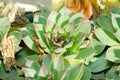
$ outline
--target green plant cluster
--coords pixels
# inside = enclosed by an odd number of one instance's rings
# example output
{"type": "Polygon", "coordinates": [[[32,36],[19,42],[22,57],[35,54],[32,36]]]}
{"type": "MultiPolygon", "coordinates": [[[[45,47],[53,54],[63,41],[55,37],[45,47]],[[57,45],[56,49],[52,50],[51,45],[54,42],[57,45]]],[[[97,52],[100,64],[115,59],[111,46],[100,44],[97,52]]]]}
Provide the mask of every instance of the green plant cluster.
{"type": "Polygon", "coordinates": [[[119,8],[114,7],[110,10],[110,14],[108,15],[101,14],[96,20],[92,21],[87,20],[83,18],[84,16],[79,13],[75,14],[72,14],[70,10],[65,7],[61,8],[58,12],[52,11],[51,11],[42,5],[38,5],[38,11],[35,13],[34,18],[34,22],[29,24],[24,27],[16,29],[13,30],[10,26],[10,24],[9,20],[2,18],[0,18],[0,42],[1,42],[4,36],[8,36],[13,35],[15,40],[14,39],[15,49],[15,54],[14,54],[17,61],[22,64],[22,68],[15,68],[17,69],[11,68],[11,72],[6,72],[3,62],[1,53],[0,56],[0,79],[7,80],[120,80],[120,42],[120,13],[119,8]],[[92,34],[92,38],[89,38],[91,34],[92,34]]]}

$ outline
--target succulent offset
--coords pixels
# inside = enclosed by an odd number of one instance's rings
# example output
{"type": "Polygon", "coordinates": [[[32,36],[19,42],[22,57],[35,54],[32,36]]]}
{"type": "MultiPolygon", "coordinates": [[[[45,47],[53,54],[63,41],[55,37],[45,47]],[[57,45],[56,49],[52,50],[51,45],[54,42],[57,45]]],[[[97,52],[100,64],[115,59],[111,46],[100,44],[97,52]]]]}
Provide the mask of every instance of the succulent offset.
{"type": "MultiPolygon", "coordinates": [[[[34,28],[34,31],[35,35],[34,36],[30,35],[24,37],[24,42],[27,43],[27,39],[31,38],[31,39],[35,37],[36,34],[36,36],[38,38],[35,39],[43,50],[47,53],[51,54],[56,53],[54,54],[60,53],[65,55],[74,54],[72,53],[77,53],[79,50],[81,45],[83,45],[85,40],[89,35],[91,31],[91,23],[90,21],[83,18],[78,14],[73,15],[66,7],[64,7],[59,12],[51,11],[47,10],[49,9],[43,8],[39,11],[41,12],[36,12],[34,18],[34,22],[32,26],[30,26],[34,28]],[[67,12],[65,11],[68,10],[67,12]]],[[[22,29],[24,35],[25,35],[24,32],[27,32],[27,29],[30,33],[30,30],[26,28],[30,28],[28,26],[22,29]]],[[[29,48],[30,47],[32,49],[29,45],[31,45],[32,44],[27,44],[29,48]]],[[[35,52],[36,50],[33,49],[35,52]]],[[[41,5],[40,7],[42,7],[41,5]]]]}

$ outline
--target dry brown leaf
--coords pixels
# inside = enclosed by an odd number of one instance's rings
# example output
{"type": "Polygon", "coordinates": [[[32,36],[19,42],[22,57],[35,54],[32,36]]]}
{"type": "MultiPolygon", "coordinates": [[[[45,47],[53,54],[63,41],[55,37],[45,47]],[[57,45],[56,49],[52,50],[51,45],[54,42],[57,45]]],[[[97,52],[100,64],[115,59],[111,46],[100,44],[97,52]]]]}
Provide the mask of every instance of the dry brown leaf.
{"type": "Polygon", "coordinates": [[[5,37],[2,41],[2,48],[1,46],[2,55],[4,59],[8,57],[10,57],[15,58],[14,53],[14,48],[15,50],[14,45],[14,38],[15,37],[11,36],[7,38],[5,37]]]}
{"type": "Polygon", "coordinates": [[[80,48],[86,48],[87,47],[92,43],[93,37],[93,35],[95,34],[91,33],[88,38],[88,39],[84,44],[80,45],[80,48]]]}
{"type": "Polygon", "coordinates": [[[37,47],[39,51],[42,55],[45,55],[46,53],[41,47],[37,37],[33,37],[33,41],[34,40],[37,47]]]}
{"type": "Polygon", "coordinates": [[[90,19],[90,18],[93,14],[92,10],[92,6],[89,0],[84,0],[83,5],[84,3],[83,7],[83,11],[86,18],[90,19]]]}
{"type": "Polygon", "coordinates": [[[93,16],[98,14],[99,10],[99,7],[97,3],[97,0],[73,0],[68,2],[67,1],[66,5],[74,14],[79,12],[83,11],[84,15],[87,19],[90,19],[92,15],[93,15],[93,16]],[[96,14],[96,12],[97,12],[97,13],[96,14]],[[94,15],[94,13],[95,13],[95,14],[94,15]]]}
{"type": "Polygon", "coordinates": [[[102,5],[100,1],[101,0],[90,0],[91,4],[92,4],[92,8],[94,8],[94,10],[98,13],[100,13],[100,5],[102,5]]]}
{"type": "Polygon", "coordinates": [[[8,18],[10,21],[12,26],[13,25],[21,25],[21,26],[25,25],[29,23],[29,21],[26,17],[25,15],[27,11],[29,14],[29,12],[34,13],[37,9],[35,6],[22,3],[20,3],[16,2],[16,3],[11,0],[12,1],[7,2],[9,3],[0,2],[0,17],[8,18]]]}
{"type": "Polygon", "coordinates": [[[81,11],[83,8],[82,0],[74,0],[67,2],[66,5],[73,13],[77,13],[81,11]]]}
{"type": "Polygon", "coordinates": [[[15,69],[18,65],[18,67],[22,66],[17,62],[16,62],[15,58],[14,49],[15,49],[14,44],[14,37],[12,36],[8,37],[4,37],[3,41],[2,39],[1,53],[2,51],[3,62],[5,65],[6,71],[10,71],[11,67],[15,67],[15,69]]]}

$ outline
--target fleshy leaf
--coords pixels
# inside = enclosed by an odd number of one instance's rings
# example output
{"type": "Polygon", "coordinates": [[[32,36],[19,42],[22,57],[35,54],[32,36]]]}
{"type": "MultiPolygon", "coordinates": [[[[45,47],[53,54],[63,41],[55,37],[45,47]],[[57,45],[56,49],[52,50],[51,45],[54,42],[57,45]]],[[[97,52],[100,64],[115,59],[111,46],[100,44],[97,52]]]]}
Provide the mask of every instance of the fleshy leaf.
{"type": "Polygon", "coordinates": [[[72,79],[77,80],[81,80],[81,79],[83,75],[84,71],[83,68],[84,70],[84,65],[82,63],[79,63],[72,65],[67,71],[65,78],[62,80],[74,80],[72,79]]]}
{"type": "Polygon", "coordinates": [[[36,35],[34,29],[33,24],[30,24],[26,25],[26,27],[22,28],[21,31],[23,34],[23,40],[25,43],[29,48],[37,53],[39,53],[39,51],[37,47],[33,38],[37,36],[36,35]]]}
{"type": "Polygon", "coordinates": [[[108,49],[106,53],[106,59],[113,62],[118,63],[120,63],[120,46],[113,46],[109,48],[108,49]]]}
{"type": "Polygon", "coordinates": [[[111,12],[116,14],[120,14],[120,8],[118,7],[114,6],[112,7],[111,8],[111,12]]]}
{"type": "Polygon", "coordinates": [[[92,42],[89,47],[91,47],[95,50],[96,54],[97,55],[101,54],[105,47],[105,45],[99,41],[95,39],[93,39],[92,42]]]}
{"type": "Polygon", "coordinates": [[[53,65],[54,69],[58,71],[59,72],[64,69],[64,63],[63,56],[61,55],[59,56],[53,60],[53,65]]]}
{"type": "Polygon", "coordinates": [[[25,77],[29,77],[34,78],[34,77],[36,73],[37,72],[33,69],[27,68],[22,68],[23,72],[24,70],[25,77]]]}
{"type": "Polygon", "coordinates": [[[98,17],[97,21],[99,25],[101,28],[113,33],[114,31],[115,33],[115,30],[112,24],[111,18],[107,16],[102,16],[98,17]]]}
{"type": "Polygon", "coordinates": [[[88,67],[84,66],[83,70],[84,70],[83,76],[82,76],[81,80],[90,80],[91,76],[91,72],[88,67]]]}
{"type": "Polygon", "coordinates": [[[0,43],[4,37],[5,36],[7,36],[7,34],[10,28],[10,21],[8,19],[4,18],[0,18],[0,28],[1,26],[0,31],[0,43]]]}
{"type": "Polygon", "coordinates": [[[97,61],[91,62],[88,66],[88,67],[91,71],[92,72],[96,73],[99,72],[100,72],[111,67],[112,65],[112,63],[108,61],[103,58],[100,58],[96,60],[97,61]],[[102,65],[101,66],[101,64],[102,64],[102,65]]]}
{"type": "Polygon", "coordinates": [[[108,80],[111,79],[116,80],[120,80],[119,73],[116,69],[112,67],[107,73],[106,76],[108,80]]]}
{"type": "Polygon", "coordinates": [[[79,59],[85,59],[90,56],[94,53],[95,53],[95,50],[93,48],[89,47],[85,48],[83,48],[79,50],[78,55],[76,58],[79,59]]]}
{"type": "Polygon", "coordinates": [[[98,39],[104,44],[109,46],[118,45],[119,45],[119,43],[115,36],[111,33],[107,31],[100,28],[99,28],[95,30],[95,34],[98,39]]]}
{"type": "Polygon", "coordinates": [[[118,29],[114,34],[119,41],[120,41],[120,29],[118,29]]]}
{"type": "Polygon", "coordinates": [[[22,64],[24,64],[27,56],[29,56],[35,53],[35,52],[31,50],[27,47],[25,47],[21,49],[18,53],[17,55],[16,53],[16,60],[22,64]]]}
{"type": "Polygon", "coordinates": [[[72,12],[65,6],[63,7],[57,12],[64,16],[71,17],[72,16],[72,12]]]}
{"type": "Polygon", "coordinates": [[[44,64],[41,66],[41,68],[38,76],[45,77],[48,75],[48,70],[44,64]]]}
{"type": "Polygon", "coordinates": [[[41,24],[34,24],[35,31],[39,41],[40,46],[48,53],[51,53],[50,48],[50,44],[47,44],[47,42],[45,36],[45,26],[41,24]]]}
{"type": "Polygon", "coordinates": [[[105,76],[104,72],[99,72],[101,73],[92,73],[91,75],[91,79],[95,80],[99,80],[100,79],[105,80],[105,76]]]}
{"type": "Polygon", "coordinates": [[[111,16],[113,26],[115,29],[116,30],[120,29],[120,15],[118,14],[111,13],[112,18],[111,16]]]}

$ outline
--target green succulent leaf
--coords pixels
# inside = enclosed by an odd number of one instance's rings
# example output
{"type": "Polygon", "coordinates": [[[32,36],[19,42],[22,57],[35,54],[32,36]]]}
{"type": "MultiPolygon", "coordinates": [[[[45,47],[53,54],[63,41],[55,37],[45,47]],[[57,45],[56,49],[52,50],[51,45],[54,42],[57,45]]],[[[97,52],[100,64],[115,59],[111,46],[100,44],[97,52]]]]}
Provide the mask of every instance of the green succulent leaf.
{"type": "Polygon", "coordinates": [[[70,54],[74,53],[78,51],[80,46],[83,42],[85,40],[86,36],[83,32],[83,34],[81,33],[79,33],[75,38],[73,46],[70,48],[68,49],[72,51],[68,53],[70,54]]]}
{"type": "Polygon", "coordinates": [[[33,24],[29,24],[27,25],[25,26],[27,27],[22,28],[21,31],[23,34],[23,40],[27,46],[29,48],[37,53],[39,53],[39,51],[36,43],[35,42],[34,37],[36,40],[36,34],[34,30],[33,24]]]}
{"type": "Polygon", "coordinates": [[[21,49],[18,53],[17,55],[16,53],[16,60],[22,64],[24,65],[25,63],[26,57],[31,55],[35,53],[36,52],[34,52],[27,47],[25,47],[21,49]]]}
{"type": "MultiPolygon", "coordinates": [[[[40,15],[46,18],[48,18],[49,15],[51,11],[46,7],[44,6],[45,5],[39,4],[37,8],[39,9],[37,10],[39,11],[35,12],[35,14],[40,15]]],[[[36,15],[34,18],[34,23],[36,20],[36,15]]],[[[37,17],[38,17],[38,16],[37,15],[37,17]]]]}
{"type": "Polygon", "coordinates": [[[40,57],[42,61],[43,65],[44,65],[48,68],[46,69],[49,69],[52,62],[52,56],[53,55],[49,54],[45,56],[42,56],[40,57]]]}
{"type": "Polygon", "coordinates": [[[38,76],[46,78],[44,77],[47,77],[48,73],[49,73],[47,68],[43,63],[39,72],[38,76]]]}
{"type": "Polygon", "coordinates": [[[106,30],[112,33],[116,31],[115,30],[112,24],[111,18],[107,16],[100,16],[97,20],[98,23],[101,28],[106,30]]]}
{"type": "Polygon", "coordinates": [[[92,71],[90,72],[94,72],[95,73],[100,72],[111,67],[112,65],[113,64],[102,57],[99,58],[95,61],[90,63],[88,66],[88,68],[92,71]]]}
{"type": "Polygon", "coordinates": [[[65,48],[69,48],[73,46],[74,41],[72,41],[70,42],[63,47],[65,48]]]}
{"type": "Polygon", "coordinates": [[[92,72],[91,77],[91,79],[95,80],[99,80],[100,79],[105,80],[105,76],[104,72],[99,72],[101,73],[95,73],[93,74],[92,72]]]}
{"type": "Polygon", "coordinates": [[[120,50],[120,46],[113,46],[109,48],[108,49],[106,53],[106,59],[113,62],[118,63],[120,63],[120,54],[119,56],[120,50]]]}
{"type": "Polygon", "coordinates": [[[59,72],[63,70],[64,68],[64,60],[62,55],[59,56],[53,60],[53,65],[54,69],[58,71],[59,72]]]}
{"type": "Polygon", "coordinates": [[[112,18],[111,16],[113,26],[115,29],[116,30],[120,29],[120,15],[118,14],[111,13],[112,18]]]}
{"type": "Polygon", "coordinates": [[[29,55],[31,56],[27,56],[28,61],[29,60],[33,60],[34,62],[38,62],[39,60],[39,56],[37,55],[29,55]]]}
{"type": "Polygon", "coordinates": [[[65,6],[63,7],[57,12],[64,16],[69,16],[70,17],[74,14],[70,11],[72,10],[70,10],[65,6]]]}
{"type": "Polygon", "coordinates": [[[54,30],[55,24],[49,20],[46,20],[46,23],[45,32],[48,33],[52,32],[53,28],[54,30]]]}
{"type": "Polygon", "coordinates": [[[107,71],[106,78],[107,80],[111,79],[116,80],[120,80],[119,73],[116,69],[112,67],[108,72],[107,71]]]}
{"type": "MultiPolygon", "coordinates": [[[[44,71],[42,72],[42,70],[40,68],[39,75],[38,76],[40,76],[40,79],[43,79],[44,80],[44,78],[47,78],[48,79],[48,78],[51,78],[53,76],[54,77],[54,72],[55,71],[53,67],[52,60],[50,59],[50,61],[49,62],[47,60],[49,60],[47,57],[43,58],[43,62],[42,65],[44,65],[45,66],[45,72],[44,71]],[[49,71],[48,73],[47,71],[49,71]],[[47,60],[44,59],[47,59],[47,60]],[[51,62],[49,63],[49,62],[51,62]],[[52,66],[52,67],[51,67],[52,66]]],[[[51,56],[48,57],[50,58],[51,56]]],[[[57,72],[56,75],[57,75],[57,72]]],[[[57,76],[56,77],[57,77],[57,76]]],[[[54,79],[54,78],[53,79],[54,79]]]]}
{"type": "Polygon", "coordinates": [[[96,54],[94,55],[98,55],[102,53],[105,48],[105,45],[96,39],[93,39],[92,42],[89,47],[92,47],[95,51],[96,54]]]}
{"type": "Polygon", "coordinates": [[[54,76],[54,79],[56,80],[60,80],[60,79],[63,74],[60,73],[64,70],[64,60],[62,55],[59,55],[55,58],[53,58],[50,68],[50,70],[54,76]]]}
{"type": "Polygon", "coordinates": [[[58,22],[58,19],[61,15],[58,13],[54,11],[50,11],[52,12],[50,13],[47,19],[54,23],[58,22]]]}
{"type": "Polygon", "coordinates": [[[104,30],[100,28],[99,28],[95,30],[95,34],[98,39],[104,44],[109,46],[118,45],[119,45],[119,43],[116,37],[111,33],[106,30],[104,30]]]}
{"type": "Polygon", "coordinates": [[[82,20],[83,15],[79,14],[81,13],[77,13],[72,16],[71,17],[69,21],[70,22],[72,22],[73,20],[74,24],[78,24],[80,21],[81,18],[82,20]]]}
{"type": "Polygon", "coordinates": [[[36,78],[37,79],[38,77],[38,75],[41,67],[39,61],[39,56],[37,55],[30,55],[32,56],[27,56],[24,64],[25,68],[24,66],[22,69],[24,73],[25,77],[36,78]],[[32,72],[32,73],[31,74],[31,72],[32,72]],[[36,77],[36,76],[37,76],[37,77],[36,77]]]}
{"type": "Polygon", "coordinates": [[[74,30],[72,30],[72,34],[70,34],[75,36],[79,34],[80,32],[86,34],[88,36],[91,30],[91,23],[90,22],[86,20],[85,22],[80,22],[79,24],[75,24],[78,26],[74,27],[74,30]]]}
{"type": "Polygon", "coordinates": [[[57,24],[61,26],[66,26],[64,25],[68,24],[69,20],[69,17],[65,16],[61,16],[58,21],[57,24]]]}
{"type": "Polygon", "coordinates": [[[72,65],[67,71],[65,78],[62,80],[74,80],[72,79],[77,80],[81,80],[84,73],[84,65],[82,63],[79,63],[72,65]]]}
{"type": "Polygon", "coordinates": [[[80,49],[76,58],[79,59],[85,59],[95,53],[95,50],[91,47],[86,47],[88,48],[84,48],[80,49]]]}
{"type": "Polygon", "coordinates": [[[1,76],[0,74],[0,79],[5,80],[17,79],[19,76],[19,74],[17,70],[16,69],[12,69],[8,74],[6,71],[3,63],[2,62],[0,68],[0,72],[1,76]]]}
{"type": "Polygon", "coordinates": [[[70,33],[73,33],[71,35],[73,38],[74,43],[73,46],[68,50],[71,50],[71,53],[70,54],[77,51],[78,50],[80,46],[88,36],[90,33],[91,29],[90,22],[86,21],[86,23],[81,23],[74,29],[76,30],[72,30],[74,31],[70,33]],[[78,32],[78,30],[79,30],[79,31],[78,32]]]}
{"type": "Polygon", "coordinates": [[[36,73],[37,72],[33,69],[29,68],[22,68],[22,69],[24,73],[25,77],[29,77],[34,78],[36,73]]]}
{"type": "Polygon", "coordinates": [[[119,41],[120,41],[120,29],[118,29],[114,34],[119,41]]]}
{"type": "Polygon", "coordinates": [[[91,72],[88,67],[84,66],[84,70],[83,68],[84,72],[83,75],[81,79],[82,80],[90,80],[91,76],[91,72]]]}
{"type": "Polygon", "coordinates": [[[118,7],[114,6],[112,7],[111,8],[111,12],[116,14],[120,14],[120,8],[118,7]]]}
{"type": "Polygon", "coordinates": [[[78,54],[70,54],[72,55],[68,55],[64,57],[66,61],[67,60],[71,66],[72,65],[79,63],[80,61],[81,63],[85,61],[84,60],[76,59],[77,55],[78,54]]]}
{"type": "Polygon", "coordinates": [[[7,34],[10,28],[10,21],[8,19],[4,18],[0,18],[0,28],[1,26],[0,31],[0,43],[4,37],[8,35],[7,34]]]}
{"type": "Polygon", "coordinates": [[[46,40],[48,39],[46,38],[45,33],[45,26],[40,24],[34,24],[35,31],[37,35],[39,42],[40,46],[48,53],[51,53],[51,49],[49,48],[51,48],[50,44],[46,44],[48,43],[47,42],[49,43],[50,42],[46,40]]]}

